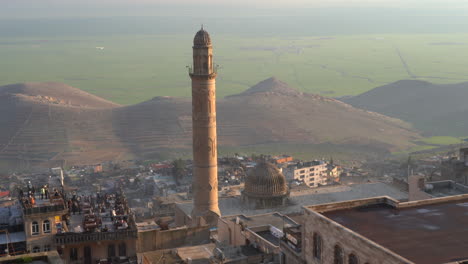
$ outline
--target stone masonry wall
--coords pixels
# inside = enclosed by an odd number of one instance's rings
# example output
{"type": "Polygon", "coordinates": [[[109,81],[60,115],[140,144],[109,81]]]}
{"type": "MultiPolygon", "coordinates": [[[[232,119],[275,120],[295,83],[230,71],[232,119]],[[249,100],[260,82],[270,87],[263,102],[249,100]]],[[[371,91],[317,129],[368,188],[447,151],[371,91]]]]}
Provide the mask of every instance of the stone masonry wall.
{"type": "Polygon", "coordinates": [[[302,252],[306,263],[315,264],[334,263],[334,249],[335,245],[339,245],[343,249],[345,257],[343,262],[348,264],[348,257],[351,253],[356,255],[359,259],[359,263],[380,264],[409,264],[413,262],[406,260],[365,238],[331,221],[327,218],[320,214],[312,211],[306,210],[306,219],[303,226],[303,247],[302,252]],[[322,238],[322,259],[318,260],[313,255],[313,237],[314,233],[318,233],[322,238]]]}

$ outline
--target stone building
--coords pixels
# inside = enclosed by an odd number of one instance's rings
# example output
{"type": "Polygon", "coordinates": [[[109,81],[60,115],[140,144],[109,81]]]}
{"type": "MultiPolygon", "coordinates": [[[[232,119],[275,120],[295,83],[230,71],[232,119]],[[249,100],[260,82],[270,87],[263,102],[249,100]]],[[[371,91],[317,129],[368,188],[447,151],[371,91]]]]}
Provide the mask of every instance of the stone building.
{"type": "MultiPolygon", "coordinates": [[[[243,214],[247,216],[276,212],[283,214],[299,213],[303,210],[303,206],[315,204],[329,203],[339,201],[353,200],[385,195],[401,200],[408,200],[408,193],[392,185],[381,182],[373,183],[356,184],[349,186],[327,186],[320,188],[304,188],[301,186],[290,188],[290,195],[287,199],[286,206],[281,206],[270,208],[254,209],[252,205],[246,204],[242,196],[238,196],[220,197],[219,202],[219,207],[222,214],[226,216],[243,214]]],[[[193,209],[193,203],[189,202],[179,202],[175,204],[174,209],[176,226],[190,225],[191,221],[191,213],[193,209]]]]}
{"type": "Polygon", "coordinates": [[[30,181],[26,185],[27,187],[18,194],[18,200],[21,205],[23,212],[23,216],[24,230],[26,239],[27,251],[33,253],[46,252],[57,249],[55,241],[55,235],[64,231],[64,221],[65,217],[68,213],[68,209],[66,203],[63,193],[59,191],[61,188],[61,180],[60,176],[48,178],[48,194],[42,196],[35,194],[30,181]]]}
{"type": "Polygon", "coordinates": [[[453,196],[457,195],[468,194],[468,186],[461,184],[451,180],[437,181],[431,182],[427,182],[425,176],[421,175],[412,175],[408,177],[409,201],[429,199],[440,197],[453,196]]]}
{"type": "Polygon", "coordinates": [[[463,184],[468,185],[468,148],[460,148],[458,157],[453,157],[447,160],[442,161],[441,166],[441,173],[442,179],[452,180],[463,184]]]}
{"type": "Polygon", "coordinates": [[[34,253],[51,251],[56,249],[55,236],[58,233],[63,231],[63,225],[62,220],[65,215],[68,214],[68,210],[65,205],[62,197],[51,197],[53,198],[40,201],[38,201],[36,206],[30,207],[23,203],[24,209],[23,213],[27,247],[27,251],[34,253]]]}
{"type": "Polygon", "coordinates": [[[411,202],[399,202],[389,197],[380,197],[304,207],[304,217],[300,227],[284,228],[285,235],[280,245],[283,253],[282,258],[282,263],[302,263],[317,264],[321,263],[352,264],[409,264],[418,263],[432,264],[465,263],[468,259],[468,232],[465,227],[468,226],[468,220],[465,216],[468,212],[468,195],[459,195],[411,202]]]}
{"type": "Polygon", "coordinates": [[[285,169],[285,175],[288,180],[294,180],[305,184],[310,187],[317,187],[321,185],[326,185],[330,182],[339,181],[339,172],[338,167],[327,163],[323,161],[312,161],[310,162],[298,163],[285,169]]]}
{"type": "Polygon", "coordinates": [[[55,243],[62,258],[68,263],[79,263],[90,264],[99,263],[103,260],[114,263],[136,263],[137,229],[133,214],[129,207],[126,199],[124,195],[119,193],[109,193],[111,194],[83,196],[76,202],[81,211],[76,213],[72,211],[69,215],[63,231],[55,235],[55,243]]]}
{"type": "Polygon", "coordinates": [[[289,196],[289,188],[287,184],[285,176],[282,173],[276,166],[271,163],[265,161],[261,161],[253,168],[249,171],[245,183],[245,187],[242,193],[242,197],[244,204],[248,207],[255,209],[268,208],[272,208],[286,205],[287,199],[289,196]]]}
{"type": "Polygon", "coordinates": [[[269,214],[264,214],[252,216],[239,215],[222,217],[218,219],[218,241],[223,244],[236,247],[240,246],[251,245],[265,254],[272,254],[276,257],[280,255],[281,250],[279,245],[281,237],[283,236],[283,228],[288,227],[299,226],[296,222],[287,216],[277,213],[267,213],[269,214]]]}

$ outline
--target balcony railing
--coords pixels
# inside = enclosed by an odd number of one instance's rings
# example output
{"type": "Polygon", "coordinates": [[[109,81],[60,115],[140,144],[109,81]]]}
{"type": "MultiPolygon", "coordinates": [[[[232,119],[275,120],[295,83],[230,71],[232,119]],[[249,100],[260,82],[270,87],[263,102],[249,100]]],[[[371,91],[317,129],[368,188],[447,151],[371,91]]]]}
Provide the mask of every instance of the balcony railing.
{"type": "Polygon", "coordinates": [[[137,238],[137,229],[134,230],[120,230],[112,232],[104,232],[82,233],[68,233],[56,234],[55,239],[57,245],[75,244],[90,241],[118,240],[122,240],[130,238],[137,238]]]}
{"type": "Polygon", "coordinates": [[[66,209],[66,207],[62,204],[58,204],[60,205],[54,205],[42,206],[38,207],[24,208],[24,213],[25,215],[38,214],[44,213],[55,212],[61,211],[66,209]]]}
{"type": "MultiPolygon", "coordinates": [[[[192,66],[186,66],[186,67],[188,70],[189,75],[204,75],[206,74],[202,74],[196,73],[194,71],[194,67],[192,66]]],[[[217,65],[212,65],[211,69],[209,70],[211,70],[211,74],[208,75],[217,74],[219,67],[219,65],[215,64],[217,65]]]]}

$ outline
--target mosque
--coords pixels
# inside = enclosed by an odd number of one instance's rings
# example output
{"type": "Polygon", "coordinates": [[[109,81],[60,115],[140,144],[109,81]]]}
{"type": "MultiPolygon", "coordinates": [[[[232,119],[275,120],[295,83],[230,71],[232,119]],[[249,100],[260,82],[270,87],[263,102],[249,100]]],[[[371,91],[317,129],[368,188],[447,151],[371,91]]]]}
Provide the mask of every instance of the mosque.
{"type": "Polygon", "coordinates": [[[192,103],[194,175],[192,184],[193,194],[193,202],[177,203],[175,207],[175,221],[177,226],[217,226],[219,217],[234,215],[253,215],[277,212],[284,214],[300,213],[303,206],[372,197],[379,195],[386,195],[398,199],[406,199],[408,194],[384,183],[375,183],[347,186],[334,186],[317,189],[298,189],[290,188],[283,173],[273,164],[263,161],[259,161],[256,166],[247,173],[244,189],[240,195],[218,198],[217,140],[216,127],[216,82],[217,73],[213,63],[213,49],[211,37],[207,31],[202,28],[195,35],[193,43],[193,67],[189,69],[189,75],[192,81],[192,103]]]}

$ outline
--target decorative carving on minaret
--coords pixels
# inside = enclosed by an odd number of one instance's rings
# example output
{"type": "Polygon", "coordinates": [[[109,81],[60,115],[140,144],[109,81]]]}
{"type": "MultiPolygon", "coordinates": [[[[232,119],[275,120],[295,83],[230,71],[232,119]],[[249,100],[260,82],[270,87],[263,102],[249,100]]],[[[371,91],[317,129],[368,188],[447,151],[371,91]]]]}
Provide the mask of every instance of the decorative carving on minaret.
{"type": "Polygon", "coordinates": [[[217,151],[216,138],[209,138],[208,145],[209,153],[210,151],[211,155],[213,158],[216,157],[217,151]]]}
{"type": "Polygon", "coordinates": [[[213,68],[211,37],[203,28],[195,34],[193,52],[193,68],[190,69],[190,76],[192,80],[192,110],[193,132],[193,156],[194,160],[193,173],[193,199],[194,207],[192,213],[192,220],[198,222],[197,218],[202,217],[211,225],[217,225],[217,220],[215,216],[220,216],[220,212],[218,206],[217,151],[216,118],[216,108],[215,83],[216,73],[213,68]]]}

